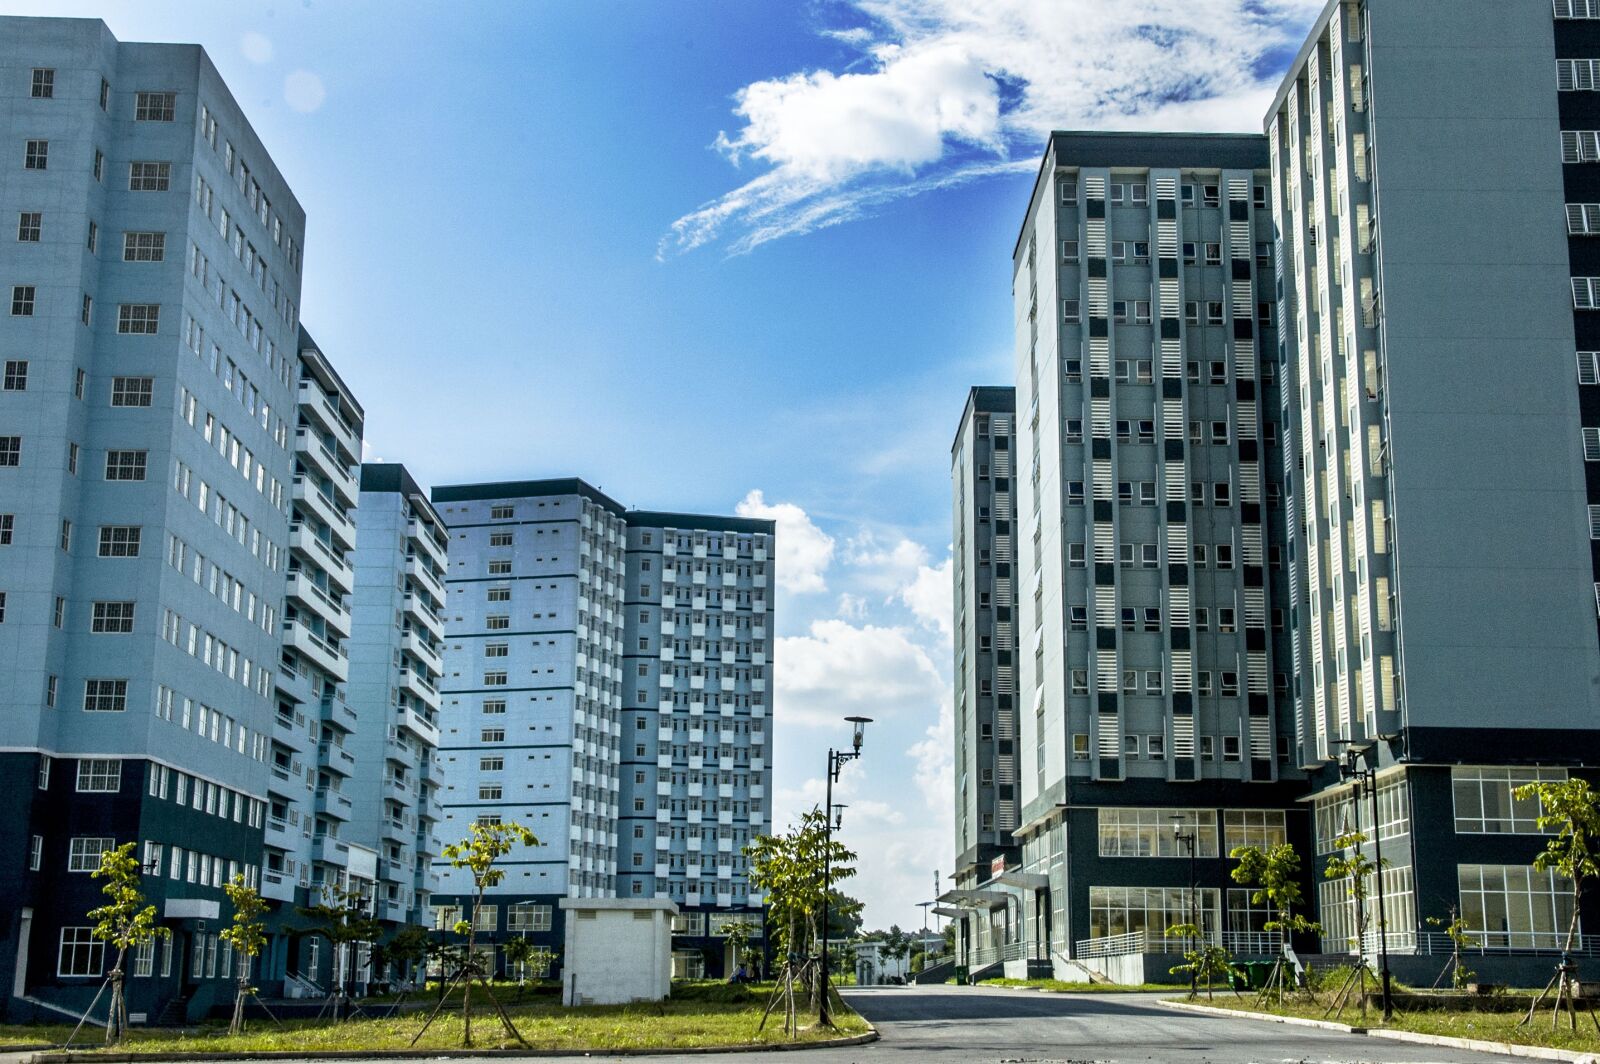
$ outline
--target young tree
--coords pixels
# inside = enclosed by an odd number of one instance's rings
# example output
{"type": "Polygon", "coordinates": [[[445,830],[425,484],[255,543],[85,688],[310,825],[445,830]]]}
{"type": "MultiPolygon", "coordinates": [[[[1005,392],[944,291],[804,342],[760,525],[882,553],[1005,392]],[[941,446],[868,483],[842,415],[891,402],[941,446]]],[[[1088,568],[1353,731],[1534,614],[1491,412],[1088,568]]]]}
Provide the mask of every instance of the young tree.
{"type": "Polygon", "coordinates": [[[102,851],[100,867],[91,873],[94,879],[106,878],[101,891],[110,899],[107,903],[90,911],[86,917],[96,922],[90,934],[116,949],[116,957],[109,976],[111,996],[106,1027],[106,1043],[117,1044],[127,1035],[128,1019],[124,987],[124,962],[130,949],[136,950],[170,935],[170,931],[157,923],[158,913],[156,906],[147,903],[141,891],[141,864],[134,854],[137,843],[129,842],[110,850],[102,851]]]}
{"type": "MultiPolygon", "coordinates": [[[[1367,974],[1366,933],[1372,924],[1370,908],[1367,903],[1370,893],[1371,877],[1389,864],[1386,858],[1380,867],[1366,857],[1361,847],[1369,837],[1359,829],[1348,828],[1334,839],[1335,853],[1330,857],[1324,872],[1326,879],[1347,879],[1346,891],[1354,903],[1354,943],[1357,953],[1357,966],[1329,1007],[1330,1012],[1341,1011],[1351,988],[1357,990],[1363,1019],[1366,1015],[1365,979],[1367,974]]],[[[1379,926],[1379,934],[1387,934],[1387,929],[1379,926]]]]}
{"type": "Polygon", "coordinates": [[[383,959],[405,973],[408,981],[414,983],[416,971],[428,958],[428,945],[431,936],[425,928],[414,925],[400,928],[383,947],[383,959]]]}
{"type": "Polygon", "coordinates": [[[1443,927],[1443,933],[1452,941],[1452,951],[1450,959],[1435,981],[1435,989],[1446,974],[1452,974],[1452,988],[1460,990],[1465,989],[1475,976],[1475,972],[1467,969],[1462,965],[1461,958],[1463,949],[1471,945],[1472,939],[1467,922],[1459,916],[1455,904],[1448,907],[1449,920],[1438,917],[1426,917],[1428,925],[1443,927]]]}
{"type": "Polygon", "coordinates": [[[320,903],[307,907],[299,907],[297,911],[312,921],[311,931],[329,940],[339,977],[330,984],[329,997],[334,1020],[339,1020],[348,991],[354,979],[354,950],[356,942],[375,942],[381,933],[382,924],[371,914],[368,898],[360,891],[329,884],[323,886],[320,903]]]}
{"type": "Polygon", "coordinates": [[[1571,958],[1578,939],[1580,902],[1589,883],[1600,876],[1600,798],[1585,779],[1573,777],[1563,781],[1541,781],[1520,786],[1512,793],[1517,800],[1539,800],[1538,827],[1556,832],[1533,862],[1538,871],[1552,871],[1571,883],[1571,910],[1561,961],[1554,977],[1533,1003],[1522,1024],[1530,1022],[1540,1002],[1555,988],[1556,993],[1551,1025],[1557,1024],[1564,1004],[1569,1008],[1570,1026],[1575,1031],[1579,988],[1577,965],[1571,958]]]}
{"type": "MultiPolygon", "coordinates": [[[[465,950],[456,978],[462,985],[463,1047],[472,1047],[472,1016],[471,995],[473,979],[482,984],[507,1031],[520,1042],[526,1043],[489,989],[488,978],[494,973],[484,972],[476,954],[476,918],[487,890],[504,880],[505,870],[496,866],[498,861],[519,846],[535,846],[540,843],[531,830],[516,822],[478,822],[472,824],[471,833],[460,842],[443,847],[442,854],[453,867],[468,870],[473,879],[474,891],[472,919],[458,921],[453,930],[466,939],[465,950]]],[[[413,1046],[438,1013],[437,1007],[413,1040],[413,1046]]],[[[440,1004],[441,1008],[447,995],[442,993],[440,1004]]]]}
{"type": "Polygon", "coordinates": [[[884,945],[882,950],[883,956],[892,961],[898,961],[906,957],[910,951],[912,941],[911,936],[900,929],[897,924],[891,924],[890,929],[883,936],[884,945]]]}
{"type": "MultiPolygon", "coordinates": [[[[1253,903],[1271,905],[1273,916],[1263,924],[1264,931],[1280,933],[1284,946],[1292,946],[1292,936],[1297,933],[1315,933],[1321,931],[1318,925],[1307,920],[1296,911],[1303,901],[1300,873],[1300,857],[1289,843],[1281,843],[1269,848],[1250,846],[1235,847],[1229,855],[1240,863],[1229,873],[1231,878],[1242,885],[1256,888],[1250,897],[1253,903]]],[[[1278,1003],[1281,1007],[1287,977],[1285,952],[1280,949],[1274,968],[1260,995],[1261,1001],[1276,991],[1278,1003]]]]}
{"type": "Polygon", "coordinates": [[[1213,997],[1213,981],[1232,978],[1236,970],[1233,965],[1231,952],[1224,946],[1201,941],[1200,929],[1195,924],[1183,923],[1169,927],[1166,932],[1168,938],[1181,938],[1196,944],[1184,952],[1184,963],[1169,968],[1169,974],[1189,976],[1191,983],[1190,999],[1196,997],[1199,982],[1204,982],[1208,1001],[1213,997]]]}
{"type": "MultiPolygon", "coordinates": [[[[735,969],[742,965],[746,967],[747,973],[751,981],[755,980],[755,962],[758,958],[758,953],[750,946],[757,928],[755,924],[745,921],[734,921],[724,925],[723,931],[727,944],[731,949],[735,969]]],[[[731,972],[727,974],[730,979],[737,973],[731,972]]]]}
{"type": "Polygon", "coordinates": [[[245,1028],[244,1009],[245,1001],[255,990],[250,984],[251,961],[260,953],[266,942],[263,916],[268,906],[255,888],[248,886],[244,874],[237,874],[223,887],[234,909],[231,925],[221,931],[218,936],[231,945],[237,958],[237,983],[234,1007],[228,1033],[235,1035],[243,1033],[245,1028]]]}

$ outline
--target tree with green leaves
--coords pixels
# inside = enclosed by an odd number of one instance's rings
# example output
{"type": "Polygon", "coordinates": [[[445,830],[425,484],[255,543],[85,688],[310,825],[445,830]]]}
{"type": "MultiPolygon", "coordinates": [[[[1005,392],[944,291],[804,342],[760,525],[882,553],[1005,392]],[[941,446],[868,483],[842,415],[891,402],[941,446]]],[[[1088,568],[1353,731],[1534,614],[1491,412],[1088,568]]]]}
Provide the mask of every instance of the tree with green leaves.
{"type": "Polygon", "coordinates": [[[258,891],[247,884],[244,874],[236,874],[230,882],[224,884],[224,889],[234,911],[230,925],[219,932],[219,938],[230,944],[237,959],[235,1002],[228,1033],[235,1035],[243,1033],[245,1027],[244,1008],[246,999],[256,991],[250,984],[250,971],[253,959],[260,954],[266,943],[264,915],[268,907],[258,891]]]}
{"type": "MultiPolygon", "coordinates": [[[[507,872],[496,863],[519,846],[532,847],[540,844],[532,830],[516,822],[493,822],[477,821],[472,824],[470,834],[459,842],[443,847],[442,854],[454,868],[467,870],[472,877],[474,888],[472,919],[458,920],[452,930],[466,939],[460,965],[453,980],[462,984],[463,1047],[472,1047],[472,984],[475,979],[488,995],[508,1033],[523,1045],[528,1045],[490,990],[488,979],[494,972],[484,971],[476,949],[477,917],[487,890],[503,881],[507,872]]],[[[447,991],[442,993],[440,1002],[410,1044],[414,1045],[431,1024],[447,998],[447,991]]]]}
{"type": "Polygon", "coordinates": [[[1169,974],[1186,976],[1191,983],[1190,999],[1196,998],[1198,985],[1203,981],[1208,1000],[1213,999],[1213,981],[1229,980],[1238,972],[1232,962],[1232,954],[1225,946],[1202,941],[1199,927],[1191,923],[1182,923],[1168,927],[1166,937],[1183,939],[1193,944],[1183,952],[1184,963],[1169,968],[1169,974]]]}
{"type": "Polygon", "coordinates": [[[821,925],[825,896],[829,907],[829,931],[859,915],[859,903],[837,891],[837,885],[855,875],[856,854],[830,836],[826,815],[817,807],[803,814],[799,823],[780,835],[760,835],[743,851],[749,860],[751,885],[766,894],[769,911],[769,934],[782,958],[779,984],[767,1009],[768,1014],[781,998],[785,1003],[785,1030],[797,1030],[794,1014],[793,984],[796,979],[811,994],[813,1007],[820,1015],[825,989],[822,978],[821,952],[828,937],[821,925]],[[831,886],[824,888],[824,865],[830,868],[831,886]]]}
{"type": "Polygon", "coordinates": [[[370,900],[364,892],[335,884],[325,884],[321,891],[321,900],[315,905],[297,908],[298,913],[312,922],[309,931],[329,940],[338,977],[330,981],[329,996],[324,1008],[330,1010],[335,1021],[341,1019],[345,1009],[349,989],[354,980],[354,953],[357,942],[375,942],[381,934],[382,924],[372,915],[370,900]]]}
{"type": "Polygon", "coordinates": [[[94,923],[90,934],[116,949],[116,956],[108,978],[111,991],[105,1038],[107,1044],[120,1043],[126,1035],[129,1024],[126,1005],[124,964],[129,951],[140,949],[170,935],[170,931],[158,923],[158,911],[155,905],[147,903],[141,890],[142,866],[134,854],[137,844],[130,842],[101,852],[100,866],[90,874],[93,878],[106,880],[101,889],[109,901],[86,914],[94,923]]]}
{"type": "Polygon", "coordinates": [[[1451,957],[1433,985],[1436,989],[1446,974],[1452,975],[1452,988],[1460,990],[1466,989],[1477,973],[1464,967],[1461,961],[1462,951],[1473,943],[1467,922],[1459,916],[1456,906],[1452,904],[1448,909],[1448,920],[1438,917],[1427,917],[1426,921],[1429,925],[1443,928],[1443,932],[1452,943],[1451,957]]]}
{"type": "Polygon", "coordinates": [[[739,966],[744,965],[751,980],[756,978],[755,968],[760,954],[750,946],[758,929],[756,925],[748,921],[736,920],[723,925],[722,932],[727,944],[732,953],[732,962],[735,970],[727,973],[729,980],[733,979],[739,966]]]}
{"type": "MultiPolygon", "coordinates": [[[[1371,911],[1367,903],[1370,896],[1372,876],[1389,866],[1386,858],[1380,866],[1367,858],[1362,847],[1369,837],[1358,828],[1347,828],[1333,840],[1335,852],[1329,859],[1323,875],[1330,880],[1346,879],[1346,892],[1354,903],[1353,940],[1357,955],[1357,966],[1345,980],[1328,1009],[1328,1014],[1340,1014],[1351,991],[1357,992],[1363,1020],[1366,1016],[1365,982],[1368,966],[1366,947],[1367,930],[1372,926],[1371,911]]],[[[1386,935],[1387,929],[1380,926],[1378,932],[1386,935]]]]}
{"type": "MultiPolygon", "coordinates": [[[[1600,875],[1600,798],[1585,779],[1575,777],[1564,780],[1530,783],[1516,788],[1512,795],[1519,800],[1537,799],[1541,805],[1537,823],[1542,830],[1554,833],[1534,861],[1534,867],[1541,872],[1552,872],[1571,883],[1571,910],[1561,960],[1552,979],[1532,1004],[1522,1024],[1530,1022],[1539,1004],[1555,989],[1555,998],[1552,1025],[1557,1025],[1564,1005],[1568,1008],[1570,1027],[1576,1031],[1579,988],[1578,971],[1573,952],[1577,944],[1581,901],[1586,887],[1600,875]]],[[[1600,1019],[1594,1021],[1600,1031],[1600,1019]]]]}
{"type": "MultiPolygon", "coordinates": [[[[423,966],[428,957],[428,945],[431,939],[429,932],[421,926],[411,925],[397,930],[388,942],[384,943],[380,956],[382,962],[392,965],[405,972],[407,980],[415,983],[415,972],[423,966]]],[[[375,968],[380,960],[373,961],[375,968]]]]}
{"type": "MultiPolygon", "coordinates": [[[[1303,901],[1299,856],[1291,844],[1285,842],[1269,847],[1243,846],[1234,848],[1229,856],[1240,863],[1230,871],[1230,878],[1243,886],[1255,888],[1251,896],[1253,904],[1271,906],[1272,917],[1263,924],[1263,931],[1279,933],[1284,946],[1292,946],[1292,936],[1297,933],[1318,933],[1321,927],[1296,912],[1303,901]]],[[[1289,980],[1284,949],[1280,948],[1274,967],[1259,996],[1263,1001],[1275,993],[1280,1006],[1289,980]]]]}

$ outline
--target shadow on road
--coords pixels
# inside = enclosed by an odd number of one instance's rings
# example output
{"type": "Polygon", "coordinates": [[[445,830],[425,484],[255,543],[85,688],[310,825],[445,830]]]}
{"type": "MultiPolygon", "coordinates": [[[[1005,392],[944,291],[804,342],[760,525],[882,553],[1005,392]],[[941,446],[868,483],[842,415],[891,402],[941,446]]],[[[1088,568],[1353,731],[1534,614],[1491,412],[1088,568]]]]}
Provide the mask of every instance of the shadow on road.
{"type": "Polygon", "coordinates": [[[943,992],[929,993],[897,988],[879,988],[847,992],[847,999],[853,1008],[873,1023],[922,1022],[1000,1021],[1022,1018],[1066,1018],[1090,1015],[1123,1015],[1147,1017],[1154,1014],[1172,1015],[1151,999],[1127,998],[1105,994],[1056,994],[1033,991],[1010,991],[972,987],[951,987],[943,992]]]}

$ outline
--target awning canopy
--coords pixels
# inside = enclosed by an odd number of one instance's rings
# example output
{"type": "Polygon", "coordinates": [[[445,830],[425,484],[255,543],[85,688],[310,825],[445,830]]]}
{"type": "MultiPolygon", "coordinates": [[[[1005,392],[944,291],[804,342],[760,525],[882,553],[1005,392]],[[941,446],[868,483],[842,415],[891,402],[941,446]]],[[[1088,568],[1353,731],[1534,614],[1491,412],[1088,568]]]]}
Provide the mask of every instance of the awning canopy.
{"type": "Polygon", "coordinates": [[[967,910],[948,906],[939,906],[935,905],[931,910],[934,914],[953,919],[961,919],[967,914],[967,910]]]}
{"type": "Polygon", "coordinates": [[[1000,891],[961,889],[952,889],[939,896],[937,901],[952,904],[966,908],[986,908],[991,910],[1003,908],[1008,904],[1009,895],[1000,891]]]}
{"type": "Polygon", "coordinates": [[[1049,879],[1047,875],[1036,873],[1029,873],[1018,870],[1007,870],[989,882],[993,884],[1011,886],[1031,890],[1047,889],[1049,885],[1049,879]]]}

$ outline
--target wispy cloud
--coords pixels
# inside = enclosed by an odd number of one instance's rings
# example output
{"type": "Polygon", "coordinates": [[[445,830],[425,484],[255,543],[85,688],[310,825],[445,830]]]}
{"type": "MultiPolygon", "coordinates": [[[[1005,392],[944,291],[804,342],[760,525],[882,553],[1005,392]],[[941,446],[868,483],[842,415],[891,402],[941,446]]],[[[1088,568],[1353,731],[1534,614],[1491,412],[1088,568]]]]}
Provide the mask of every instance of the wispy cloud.
{"type": "Polygon", "coordinates": [[[1032,169],[1042,137],[1053,128],[1257,130],[1284,51],[1293,47],[1323,0],[1013,0],[841,0],[828,10],[837,24],[818,30],[852,52],[843,72],[808,70],[749,83],[735,93],[733,113],[742,124],[713,143],[737,167],[764,166],[755,177],[674,221],[657,248],[662,259],[715,243],[738,255],[781,237],[806,233],[861,217],[895,200],[1009,171],[1032,169]]]}

